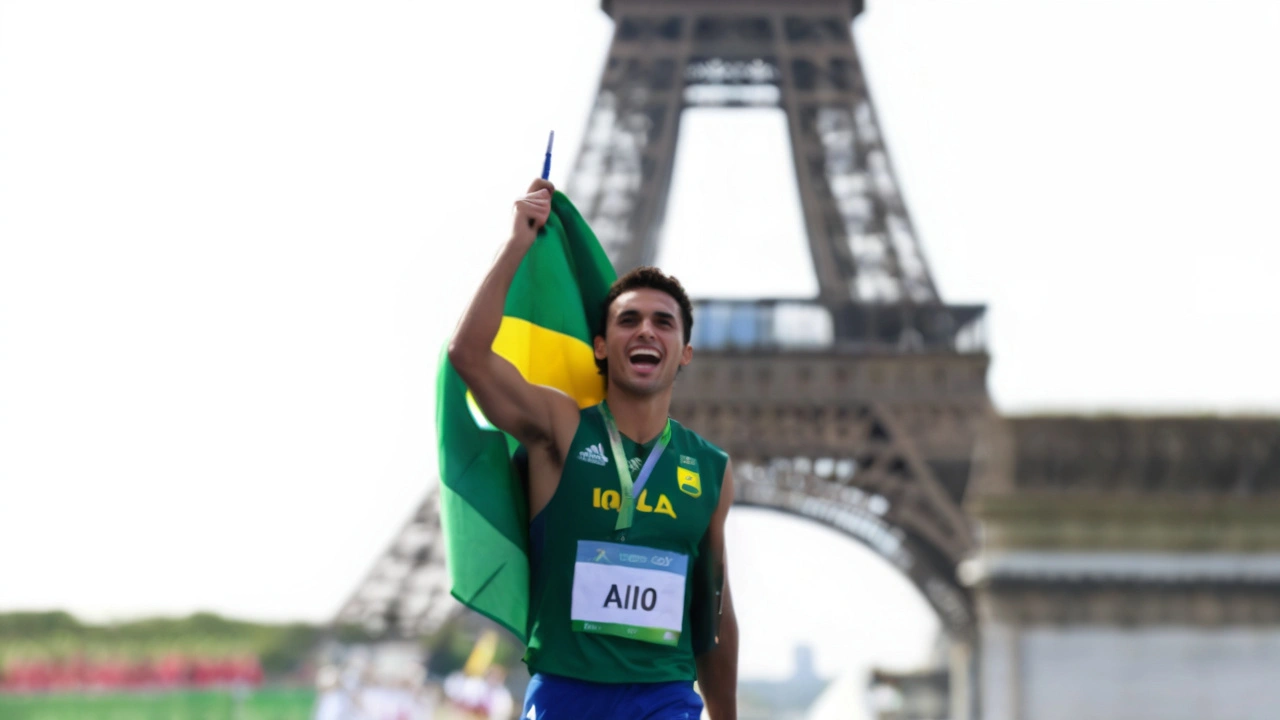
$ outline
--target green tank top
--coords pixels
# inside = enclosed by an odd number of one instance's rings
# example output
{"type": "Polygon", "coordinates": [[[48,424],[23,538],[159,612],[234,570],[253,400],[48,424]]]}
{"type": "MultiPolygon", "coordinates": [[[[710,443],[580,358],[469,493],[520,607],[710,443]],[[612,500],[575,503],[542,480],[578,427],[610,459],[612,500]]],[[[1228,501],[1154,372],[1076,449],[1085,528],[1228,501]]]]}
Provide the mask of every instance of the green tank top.
{"type": "MultiPolygon", "coordinates": [[[[620,482],[605,423],[597,405],[581,411],[579,425],[566,459],[559,484],[549,503],[530,524],[530,549],[532,576],[529,644],[524,659],[530,670],[603,683],[638,683],[695,680],[694,652],[704,642],[693,635],[709,635],[705,628],[690,627],[694,615],[706,626],[709,564],[705,549],[708,528],[718,503],[728,455],[673,419],[670,441],[636,500],[632,527],[615,531],[620,501],[620,482]]],[[[623,435],[622,442],[634,480],[658,438],[642,446],[623,435]]]]}

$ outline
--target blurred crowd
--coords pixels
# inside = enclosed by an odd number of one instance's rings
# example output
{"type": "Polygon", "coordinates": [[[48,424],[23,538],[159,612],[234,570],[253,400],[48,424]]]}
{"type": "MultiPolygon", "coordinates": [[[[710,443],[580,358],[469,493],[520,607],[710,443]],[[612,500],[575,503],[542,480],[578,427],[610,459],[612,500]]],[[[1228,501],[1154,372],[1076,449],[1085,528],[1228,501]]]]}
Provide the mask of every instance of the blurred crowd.
{"type": "Polygon", "coordinates": [[[512,720],[517,710],[513,695],[506,685],[506,669],[492,662],[494,638],[482,638],[465,666],[441,679],[429,676],[419,650],[411,646],[385,646],[348,649],[341,660],[321,667],[316,676],[317,696],[313,720],[512,720]]]}

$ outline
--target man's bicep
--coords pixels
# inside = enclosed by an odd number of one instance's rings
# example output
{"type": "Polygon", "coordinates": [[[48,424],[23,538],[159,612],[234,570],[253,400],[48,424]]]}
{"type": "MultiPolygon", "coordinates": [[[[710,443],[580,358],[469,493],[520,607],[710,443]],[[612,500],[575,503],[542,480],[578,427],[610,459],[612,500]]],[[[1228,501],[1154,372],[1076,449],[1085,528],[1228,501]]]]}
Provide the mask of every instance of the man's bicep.
{"type": "Polygon", "coordinates": [[[571,412],[576,416],[577,404],[565,394],[556,389],[528,382],[513,364],[496,353],[489,353],[482,367],[468,368],[465,373],[460,371],[478,405],[490,423],[511,435],[524,445],[542,445],[554,442],[557,436],[556,424],[571,412]]]}

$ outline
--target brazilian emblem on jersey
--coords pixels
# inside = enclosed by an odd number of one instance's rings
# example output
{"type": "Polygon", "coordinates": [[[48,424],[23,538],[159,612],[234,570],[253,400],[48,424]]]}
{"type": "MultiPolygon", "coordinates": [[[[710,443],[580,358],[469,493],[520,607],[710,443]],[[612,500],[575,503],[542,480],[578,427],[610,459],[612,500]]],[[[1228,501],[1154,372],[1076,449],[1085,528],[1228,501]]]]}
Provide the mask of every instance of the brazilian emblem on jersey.
{"type": "Polygon", "coordinates": [[[700,477],[696,459],[688,456],[680,455],[677,471],[677,481],[679,489],[686,494],[695,498],[700,497],[701,491],[700,477]]]}

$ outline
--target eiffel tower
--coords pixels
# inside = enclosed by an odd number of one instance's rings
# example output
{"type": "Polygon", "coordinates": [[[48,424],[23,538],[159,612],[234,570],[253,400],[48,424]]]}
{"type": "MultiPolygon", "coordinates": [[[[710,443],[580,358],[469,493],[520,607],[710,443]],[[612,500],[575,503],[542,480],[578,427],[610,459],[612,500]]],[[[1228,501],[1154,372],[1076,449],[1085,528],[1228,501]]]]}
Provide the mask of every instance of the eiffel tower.
{"type": "MultiPolygon", "coordinates": [[[[697,300],[695,311],[696,360],[679,380],[671,413],[728,451],[734,459],[740,503],[793,513],[840,530],[874,548],[916,584],[955,638],[975,637],[973,603],[955,569],[976,547],[971,524],[962,511],[977,432],[994,414],[987,390],[982,306],[948,305],[940,298],[893,171],[850,30],[862,0],[603,0],[616,28],[568,190],[621,273],[657,257],[682,114],[686,108],[780,108],[786,115],[808,242],[820,290],[813,300],[697,300]]],[[[427,497],[336,618],[402,638],[430,632],[459,607],[449,597],[434,497],[427,497]]]]}

